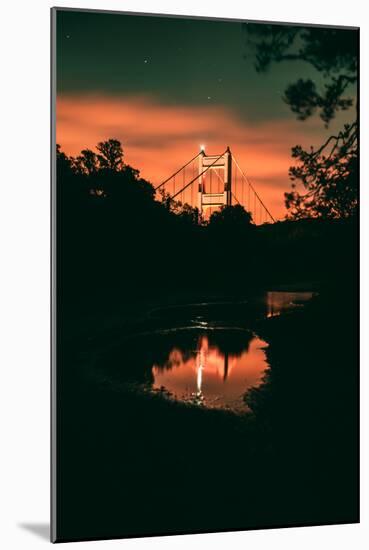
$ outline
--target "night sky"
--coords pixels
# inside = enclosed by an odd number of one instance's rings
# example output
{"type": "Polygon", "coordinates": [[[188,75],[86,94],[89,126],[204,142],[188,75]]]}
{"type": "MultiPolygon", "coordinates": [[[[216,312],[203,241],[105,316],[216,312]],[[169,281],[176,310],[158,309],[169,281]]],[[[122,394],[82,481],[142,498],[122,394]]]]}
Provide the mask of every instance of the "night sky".
{"type": "Polygon", "coordinates": [[[287,170],[292,163],[290,152],[292,146],[299,144],[305,146],[316,145],[353,116],[350,112],[342,113],[327,130],[318,116],[303,122],[297,121],[282,98],[286,86],[299,78],[313,78],[319,86],[322,82],[322,76],[308,64],[301,62],[288,62],[273,66],[268,73],[258,74],[253,67],[253,53],[247,50],[245,33],[240,22],[232,22],[65,11],[57,11],[57,140],[67,154],[76,155],[83,148],[93,148],[98,141],[112,137],[122,140],[126,162],[139,169],[142,176],[156,184],[168,176],[198,152],[200,144],[205,144],[207,154],[219,154],[229,145],[244,170],[248,174],[275,217],[280,218],[285,214],[283,192],[291,188],[287,170]]]}

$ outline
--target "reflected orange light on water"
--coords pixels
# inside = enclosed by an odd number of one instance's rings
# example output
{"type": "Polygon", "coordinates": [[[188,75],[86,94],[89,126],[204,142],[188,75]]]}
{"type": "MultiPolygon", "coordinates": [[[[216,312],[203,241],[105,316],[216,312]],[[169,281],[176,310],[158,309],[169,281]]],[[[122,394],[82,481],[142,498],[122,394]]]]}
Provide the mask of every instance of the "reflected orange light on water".
{"type": "Polygon", "coordinates": [[[264,372],[268,365],[266,361],[265,349],[268,344],[256,336],[251,339],[248,348],[239,355],[224,353],[216,346],[210,345],[207,335],[201,335],[198,341],[198,347],[190,358],[185,358],[180,350],[174,348],[170,353],[165,368],[153,365],[154,387],[159,388],[164,387],[177,399],[196,402],[203,401],[205,405],[214,408],[229,408],[233,410],[243,410],[247,408],[243,401],[243,395],[248,389],[261,383],[264,372]]]}
{"type": "Polygon", "coordinates": [[[287,311],[295,309],[301,307],[306,303],[310,301],[316,294],[315,292],[285,292],[281,291],[271,292],[269,291],[267,294],[267,318],[278,316],[287,311]]]}

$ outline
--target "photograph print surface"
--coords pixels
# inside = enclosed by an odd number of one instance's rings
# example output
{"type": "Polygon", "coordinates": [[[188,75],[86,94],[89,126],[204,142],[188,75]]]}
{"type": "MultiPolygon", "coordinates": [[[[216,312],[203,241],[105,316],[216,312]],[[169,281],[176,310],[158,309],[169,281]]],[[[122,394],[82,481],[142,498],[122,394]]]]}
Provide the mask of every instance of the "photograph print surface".
{"type": "Polygon", "coordinates": [[[65,541],[347,523],[358,522],[358,330],[357,326],[358,164],[358,29],[351,28],[59,9],[53,9],[54,182],[55,214],[55,350],[53,406],[53,541],[65,541]]]}

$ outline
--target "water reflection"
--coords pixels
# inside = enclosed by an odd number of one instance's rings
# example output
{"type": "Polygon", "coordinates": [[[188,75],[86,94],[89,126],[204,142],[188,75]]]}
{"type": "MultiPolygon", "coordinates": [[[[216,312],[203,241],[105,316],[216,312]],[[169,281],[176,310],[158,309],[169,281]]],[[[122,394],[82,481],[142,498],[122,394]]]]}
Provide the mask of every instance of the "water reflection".
{"type": "Polygon", "coordinates": [[[226,408],[238,411],[245,411],[247,407],[243,400],[244,394],[252,387],[257,387],[261,384],[265,370],[268,366],[266,354],[267,343],[257,335],[258,323],[269,317],[275,317],[302,306],[315,295],[311,292],[271,292],[241,301],[214,301],[171,305],[151,310],[140,331],[133,332],[103,352],[96,362],[96,366],[104,380],[108,378],[120,383],[136,386],[169,392],[173,398],[212,408],[226,408]]]}
{"type": "Polygon", "coordinates": [[[234,410],[245,411],[247,407],[243,401],[243,394],[251,387],[259,385],[262,380],[263,373],[268,365],[266,361],[265,350],[268,344],[249,331],[214,331],[208,334],[204,333],[198,336],[196,346],[192,350],[181,349],[177,347],[171,350],[166,361],[153,366],[154,388],[165,388],[177,399],[214,408],[228,408],[234,410]],[[231,345],[237,343],[235,347],[231,345]]]}
{"type": "Polygon", "coordinates": [[[186,319],[195,331],[181,330],[179,326],[173,336],[172,345],[162,357],[160,361],[155,361],[152,366],[153,386],[157,389],[166,389],[174,398],[213,408],[226,408],[245,411],[246,407],[242,397],[248,389],[260,385],[265,370],[268,366],[265,351],[268,344],[247,328],[257,319],[274,317],[301,307],[314,296],[314,292],[293,292],[269,291],[262,298],[235,304],[230,302],[194,304],[188,306],[172,307],[158,313],[174,319],[186,319]],[[232,327],[231,318],[245,328],[232,327]],[[226,323],[230,325],[227,329],[220,327],[226,323]]]}
{"type": "Polygon", "coordinates": [[[312,299],[312,297],[317,293],[311,292],[295,292],[273,291],[268,291],[266,297],[267,313],[267,317],[274,317],[291,310],[301,307],[305,304],[312,299]]]}

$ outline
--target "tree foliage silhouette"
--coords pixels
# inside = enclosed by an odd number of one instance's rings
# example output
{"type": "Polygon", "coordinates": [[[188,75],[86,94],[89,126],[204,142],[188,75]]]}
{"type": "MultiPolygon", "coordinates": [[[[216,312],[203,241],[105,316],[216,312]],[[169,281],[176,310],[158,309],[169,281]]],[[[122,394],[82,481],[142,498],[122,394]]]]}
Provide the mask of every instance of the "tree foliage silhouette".
{"type": "MultiPolygon", "coordinates": [[[[248,45],[255,55],[255,67],[258,72],[266,72],[272,64],[287,61],[302,61],[314,67],[323,77],[324,85],[320,90],[313,79],[299,79],[287,86],[283,99],[299,120],[304,120],[318,113],[327,128],[337,113],[348,110],[354,103],[356,92],[358,53],[357,48],[357,31],[350,29],[326,29],[275,25],[245,24],[244,28],[248,45]]],[[[327,218],[345,218],[355,214],[357,207],[357,119],[344,126],[337,135],[330,136],[322,146],[305,151],[299,144],[292,149],[292,156],[300,163],[290,168],[289,174],[293,182],[291,192],[285,193],[285,203],[289,211],[288,218],[297,219],[308,217],[327,218]],[[301,192],[297,190],[295,181],[303,184],[305,191],[301,192]]]]}
{"type": "Polygon", "coordinates": [[[233,206],[224,206],[217,210],[212,213],[210,217],[209,224],[209,228],[219,228],[223,230],[235,230],[233,231],[248,229],[252,222],[252,217],[250,212],[246,211],[244,207],[238,204],[233,206]]]}
{"type": "Polygon", "coordinates": [[[98,157],[96,153],[89,149],[82,150],[80,155],[76,157],[74,161],[75,167],[77,171],[82,174],[91,175],[97,172],[99,168],[99,161],[98,157]]]}
{"type": "Polygon", "coordinates": [[[114,171],[118,171],[122,169],[123,165],[123,150],[120,141],[116,139],[110,139],[106,141],[99,142],[96,147],[100,154],[97,154],[101,169],[106,169],[114,171]]]}

